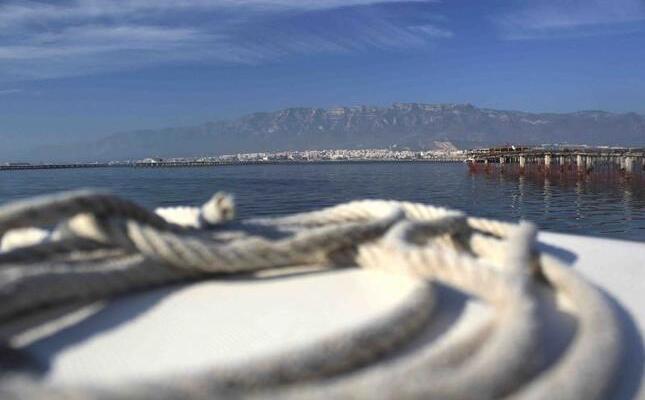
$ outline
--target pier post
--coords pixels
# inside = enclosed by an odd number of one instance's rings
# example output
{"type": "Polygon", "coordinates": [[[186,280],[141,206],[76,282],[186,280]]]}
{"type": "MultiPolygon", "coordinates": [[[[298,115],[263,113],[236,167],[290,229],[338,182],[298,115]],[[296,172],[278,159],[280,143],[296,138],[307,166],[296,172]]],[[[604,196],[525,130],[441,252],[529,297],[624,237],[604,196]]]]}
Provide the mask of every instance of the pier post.
{"type": "Polygon", "coordinates": [[[552,158],[551,154],[545,154],[544,156],[544,160],[545,168],[550,168],[551,163],[552,159],[552,158]]]}
{"type": "Polygon", "coordinates": [[[505,157],[499,157],[499,163],[501,164],[505,164],[506,162],[506,161],[505,157]]]}
{"type": "Polygon", "coordinates": [[[563,156],[559,156],[559,163],[561,166],[565,164],[565,157],[563,156]]]}
{"type": "Polygon", "coordinates": [[[594,157],[588,155],[586,158],[586,172],[590,172],[593,170],[594,158],[594,157]]]}
{"type": "Polygon", "coordinates": [[[626,158],[625,156],[623,160],[624,164],[624,168],[626,173],[632,173],[633,171],[633,158],[628,156],[626,158]]]}
{"type": "Polygon", "coordinates": [[[519,162],[520,170],[523,170],[525,168],[526,164],[526,156],[522,155],[520,155],[519,158],[519,162]]]}
{"type": "Polygon", "coordinates": [[[579,154],[576,157],[576,162],[578,170],[582,170],[584,169],[583,160],[583,156],[579,154]]]}

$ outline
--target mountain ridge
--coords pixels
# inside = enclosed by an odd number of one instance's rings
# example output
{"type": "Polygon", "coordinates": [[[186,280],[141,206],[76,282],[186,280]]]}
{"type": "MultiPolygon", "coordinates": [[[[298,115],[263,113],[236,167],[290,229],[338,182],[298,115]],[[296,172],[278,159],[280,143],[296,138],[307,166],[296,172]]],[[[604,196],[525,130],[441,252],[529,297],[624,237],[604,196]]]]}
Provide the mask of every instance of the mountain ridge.
{"type": "Polygon", "coordinates": [[[519,111],[479,108],[469,103],[459,104],[395,103],[388,107],[378,106],[292,107],[270,112],[256,112],[233,119],[208,122],[200,125],[154,129],[144,129],[115,133],[100,139],[74,145],[47,146],[31,149],[22,158],[31,161],[94,161],[138,159],[150,156],[164,157],[210,155],[237,153],[330,148],[368,148],[397,146],[418,149],[433,149],[436,142],[450,142],[460,148],[481,147],[508,143],[532,145],[546,143],[560,143],[600,145],[645,146],[645,116],[634,112],[615,113],[599,110],[586,110],[569,113],[534,113],[519,111]]]}

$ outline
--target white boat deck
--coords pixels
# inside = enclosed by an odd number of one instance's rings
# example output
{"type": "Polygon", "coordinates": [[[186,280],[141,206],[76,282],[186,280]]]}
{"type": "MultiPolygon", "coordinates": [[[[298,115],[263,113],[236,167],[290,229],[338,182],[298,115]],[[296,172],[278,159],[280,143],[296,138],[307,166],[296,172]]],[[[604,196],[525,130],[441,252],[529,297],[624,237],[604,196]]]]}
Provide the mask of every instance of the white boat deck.
{"type": "MultiPolygon", "coordinates": [[[[311,274],[295,274],[277,279],[239,280],[216,280],[166,288],[129,296],[104,305],[86,308],[52,327],[51,333],[37,336],[22,335],[23,347],[48,368],[47,379],[54,384],[77,384],[110,385],[136,380],[161,379],[168,375],[189,373],[215,366],[225,366],[249,362],[261,356],[307,345],[329,334],[351,328],[396,305],[417,283],[407,278],[358,270],[344,270],[311,274]]],[[[645,244],[641,243],[542,232],[539,238],[543,249],[561,258],[605,291],[613,302],[623,327],[627,350],[621,378],[612,399],[645,399],[643,340],[645,329],[645,244]]],[[[439,340],[451,340],[485,321],[488,316],[484,305],[444,288],[440,293],[440,314],[434,317],[432,327],[407,349],[408,353],[439,340]]],[[[575,329],[575,322],[567,317],[566,304],[553,304],[547,311],[559,327],[554,333],[547,353],[562,350],[575,329]]]]}

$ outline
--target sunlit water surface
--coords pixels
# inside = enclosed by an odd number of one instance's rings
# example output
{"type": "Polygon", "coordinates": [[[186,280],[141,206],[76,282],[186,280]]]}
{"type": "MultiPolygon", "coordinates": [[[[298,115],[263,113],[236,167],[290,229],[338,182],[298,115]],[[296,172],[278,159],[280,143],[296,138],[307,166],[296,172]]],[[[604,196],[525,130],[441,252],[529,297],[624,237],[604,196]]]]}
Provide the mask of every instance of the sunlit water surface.
{"type": "Polygon", "coordinates": [[[198,168],[171,168],[149,169],[120,168],[0,172],[0,202],[4,202],[52,192],[84,187],[103,188],[151,207],[178,205],[199,205],[217,191],[223,190],[235,194],[239,216],[244,217],[301,212],[356,199],[375,198],[405,200],[435,204],[463,210],[472,215],[508,220],[526,219],[536,222],[542,229],[580,234],[645,241],[645,188],[641,180],[624,180],[602,183],[582,179],[573,184],[561,185],[549,179],[533,179],[492,174],[470,174],[464,164],[414,163],[361,163],[357,164],[306,164],[233,166],[198,168]]]}

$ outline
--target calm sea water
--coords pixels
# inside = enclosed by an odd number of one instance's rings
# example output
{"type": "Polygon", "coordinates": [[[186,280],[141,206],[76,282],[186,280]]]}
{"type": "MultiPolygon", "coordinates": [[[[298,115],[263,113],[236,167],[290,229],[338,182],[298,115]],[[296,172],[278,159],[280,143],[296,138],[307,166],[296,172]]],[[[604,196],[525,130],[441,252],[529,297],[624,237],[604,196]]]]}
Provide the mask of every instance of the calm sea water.
{"type": "Polygon", "coordinates": [[[511,177],[502,175],[470,174],[464,164],[410,163],[363,163],[357,164],[308,164],[233,166],[202,168],[135,169],[129,168],[21,171],[0,173],[0,203],[51,192],[83,187],[103,188],[151,207],[177,205],[199,205],[220,189],[235,194],[239,216],[245,217],[306,211],[355,199],[382,198],[423,202],[464,210],[469,214],[507,220],[527,219],[535,222],[543,229],[581,234],[645,241],[645,188],[642,180],[605,183],[581,180],[572,184],[559,184],[546,180],[511,177]]]}

